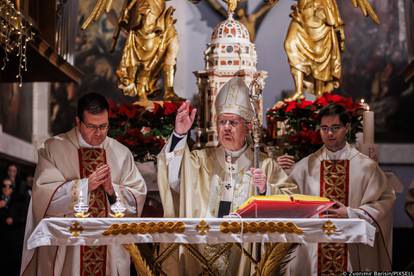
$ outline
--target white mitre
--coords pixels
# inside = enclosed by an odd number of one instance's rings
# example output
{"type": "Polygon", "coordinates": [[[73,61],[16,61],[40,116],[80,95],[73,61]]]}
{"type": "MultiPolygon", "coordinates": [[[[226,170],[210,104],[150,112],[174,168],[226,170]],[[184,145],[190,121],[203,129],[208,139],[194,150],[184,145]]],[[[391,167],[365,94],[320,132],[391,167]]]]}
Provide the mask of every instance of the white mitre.
{"type": "Polygon", "coordinates": [[[254,117],[254,112],[251,105],[249,95],[249,89],[246,85],[242,78],[238,77],[234,77],[225,84],[220,90],[216,98],[215,102],[216,114],[219,115],[224,113],[228,113],[235,114],[240,116],[248,122],[251,122],[254,117]]]}

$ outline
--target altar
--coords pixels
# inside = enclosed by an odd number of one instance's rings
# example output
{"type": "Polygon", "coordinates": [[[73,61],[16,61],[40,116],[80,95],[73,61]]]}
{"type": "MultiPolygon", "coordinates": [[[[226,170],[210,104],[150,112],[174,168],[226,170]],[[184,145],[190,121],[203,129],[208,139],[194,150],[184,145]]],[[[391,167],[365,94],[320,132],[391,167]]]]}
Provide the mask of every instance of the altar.
{"type": "MultiPolygon", "coordinates": [[[[84,245],[93,246],[121,244],[130,252],[136,268],[141,272],[146,271],[145,275],[152,275],[151,271],[159,270],[163,261],[175,250],[181,245],[193,255],[203,266],[209,275],[215,275],[212,271],[209,264],[212,260],[204,257],[193,244],[226,244],[227,249],[235,245],[245,254],[250,254],[243,249],[242,244],[247,242],[264,243],[264,256],[269,256],[277,245],[283,245],[276,251],[287,252],[297,244],[326,243],[359,243],[373,246],[375,237],[375,228],[365,220],[357,219],[330,219],[314,218],[302,219],[294,218],[290,219],[280,218],[254,219],[228,218],[46,218],[41,221],[28,240],[27,245],[29,250],[44,246],[75,246],[84,245]],[[166,244],[163,251],[154,256],[154,263],[146,265],[136,247],[135,243],[161,243],[166,244]]],[[[266,257],[259,260],[250,255],[249,259],[255,266],[257,270],[266,266],[266,257]]]]}

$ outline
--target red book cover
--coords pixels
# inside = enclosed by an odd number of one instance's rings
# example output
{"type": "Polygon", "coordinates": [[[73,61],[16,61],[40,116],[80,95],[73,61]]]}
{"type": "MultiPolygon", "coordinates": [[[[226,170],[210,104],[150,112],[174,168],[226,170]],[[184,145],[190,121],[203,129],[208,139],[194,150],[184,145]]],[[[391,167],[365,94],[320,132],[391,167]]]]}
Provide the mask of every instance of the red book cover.
{"type": "Polygon", "coordinates": [[[247,218],[308,218],[318,214],[326,210],[335,203],[326,198],[301,195],[276,195],[274,196],[254,196],[250,198],[243,204],[240,207],[236,212],[242,217],[247,218]]]}

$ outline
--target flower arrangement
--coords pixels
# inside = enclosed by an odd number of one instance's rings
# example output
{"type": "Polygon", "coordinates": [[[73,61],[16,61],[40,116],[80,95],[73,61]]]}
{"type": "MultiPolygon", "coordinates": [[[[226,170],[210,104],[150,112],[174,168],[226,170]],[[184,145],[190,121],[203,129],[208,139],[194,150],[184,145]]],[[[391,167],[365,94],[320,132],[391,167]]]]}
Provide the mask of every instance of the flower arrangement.
{"type": "Polygon", "coordinates": [[[339,104],[345,107],[351,117],[350,128],[347,139],[349,143],[355,143],[357,133],[362,131],[362,113],[364,109],[363,104],[355,102],[351,98],[331,93],[326,93],[314,101],[304,100],[288,101],[283,101],[279,102],[271,109],[266,113],[267,127],[265,142],[268,146],[275,146],[278,154],[282,154],[286,153],[294,156],[296,160],[299,160],[320,148],[323,144],[320,136],[318,116],[320,110],[327,105],[332,103],[339,104]]]}
{"type": "Polygon", "coordinates": [[[183,101],[175,102],[153,102],[147,106],[124,104],[117,104],[111,100],[109,102],[110,107],[109,114],[110,127],[109,131],[109,135],[129,148],[133,154],[136,161],[144,162],[156,160],[156,156],[161,150],[174,128],[175,115],[177,110],[183,101]]]}

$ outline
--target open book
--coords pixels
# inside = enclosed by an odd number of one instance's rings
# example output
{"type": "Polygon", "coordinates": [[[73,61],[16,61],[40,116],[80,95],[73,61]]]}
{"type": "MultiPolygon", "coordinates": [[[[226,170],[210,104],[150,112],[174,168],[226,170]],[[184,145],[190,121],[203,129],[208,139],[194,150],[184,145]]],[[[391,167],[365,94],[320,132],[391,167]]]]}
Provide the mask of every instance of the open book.
{"type": "Polygon", "coordinates": [[[334,204],[334,202],[329,200],[328,198],[298,194],[292,195],[280,195],[258,196],[252,196],[235,211],[237,213],[242,217],[249,218],[307,218],[318,214],[326,210],[334,204]]]}

